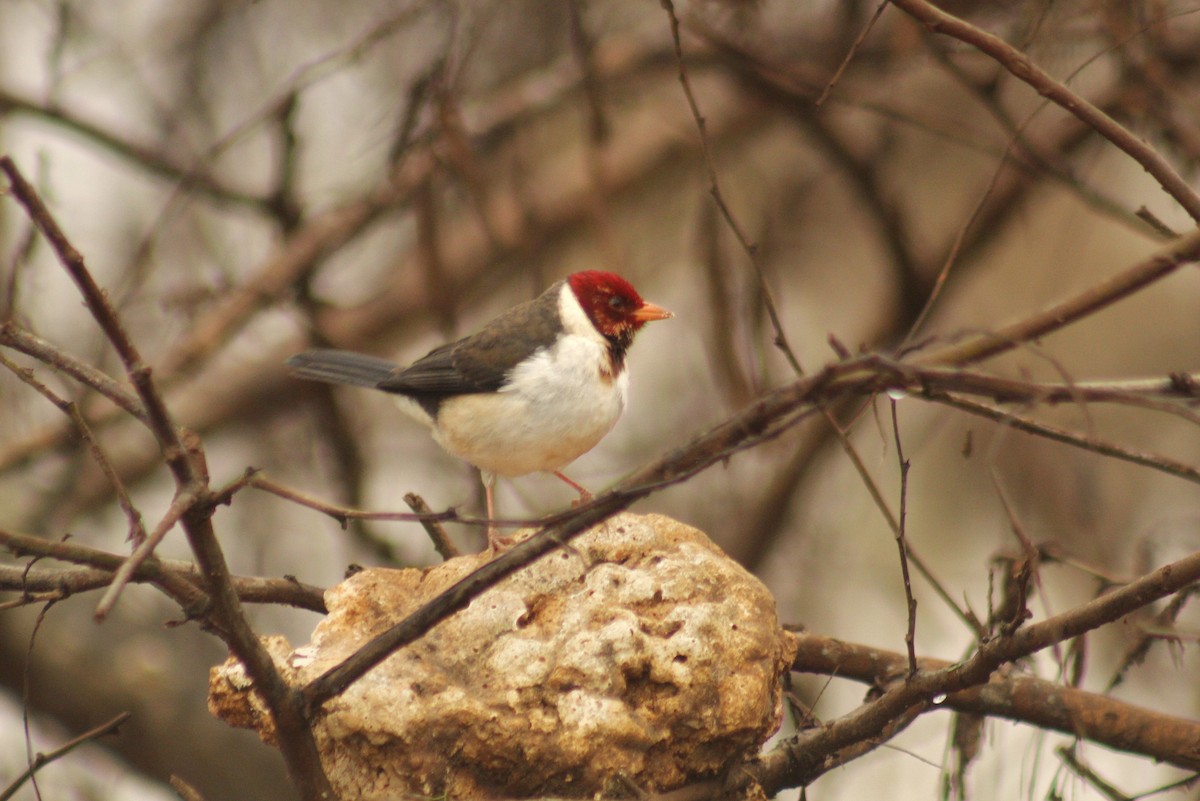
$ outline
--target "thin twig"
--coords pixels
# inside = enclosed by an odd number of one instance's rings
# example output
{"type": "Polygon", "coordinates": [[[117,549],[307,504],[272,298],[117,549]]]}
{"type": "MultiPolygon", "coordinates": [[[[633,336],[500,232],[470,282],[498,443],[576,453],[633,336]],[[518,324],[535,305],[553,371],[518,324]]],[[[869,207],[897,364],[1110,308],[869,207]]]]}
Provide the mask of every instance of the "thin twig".
{"type": "Polygon", "coordinates": [[[924,396],[930,400],[968,412],[1034,435],[1071,445],[1088,451],[1140,465],[1195,483],[1200,483],[1200,470],[1193,466],[1161,455],[1135,450],[1116,443],[1064,429],[963,397],[946,393],[933,393],[924,396]]]}
{"type": "Polygon", "coordinates": [[[814,104],[818,108],[822,106],[828,98],[871,31],[888,6],[891,0],[883,0],[878,5],[867,23],[854,41],[833,75],[827,83],[814,104]]]}
{"type": "Polygon", "coordinates": [[[36,640],[49,612],[55,604],[56,600],[50,600],[44,604],[38,613],[30,633],[21,674],[22,722],[26,761],[28,768],[28,778],[32,785],[36,797],[41,801],[42,797],[37,783],[30,717],[31,676],[33,663],[33,654],[36,640]]]}
{"type": "Polygon", "coordinates": [[[685,66],[680,33],[680,25],[672,0],[660,0],[662,7],[667,12],[678,71],[678,77],[698,131],[701,149],[706,165],[711,195],[725,221],[747,255],[758,276],[763,302],[775,333],[775,344],[781,351],[797,375],[803,375],[803,370],[786,336],[773,295],[759,259],[758,248],[748,237],[725,201],[720,185],[714,159],[707,137],[707,124],[696,99],[685,66]]]}
{"type": "Polygon", "coordinates": [[[205,801],[202,795],[190,784],[177,775],[171,775],[168,781],[172,788],[183,801],[205,801]]]}
{"type": "Polygon", "coordinates": [[[114,379],[57,347],[22,329],[9,320],[0,325],[0,344],[28,355],[60,372],[93,389],[114,403],[122,410],[142,422],[146,422],[146,412],[137,396],[114,379]]]}
{"type": "Polygon", "coordinates": [[[420,522],[432,541],[435,549],[445,561],[457,557],[460,553],[439,521],[434,519],[432,510],[420,495],[410,492],[404,495],[404,500],[415,513],[422,516],[420,522]]]}
{"type": "Polygon", "coordinates": [[[1054,751],[1069,769],[1110,801],[1132,801],[1132,797],[1124,793],[1101,777],[1092,769],[1081,761],[1076,753],[1074,747],[1060,746],[1054,751]]]}
{"type": "Polygon", "coordinates": [[[1020,345],[1046,336],[1130,296],[1200,258],[1200,227],[1187,235],[1162,247],[1146,259],[1123,271],[1093,284],[1078,294],[990,333],[982,334],[917,357],[913,361],[920,366],[960,366],[981,361],[1006,352],[1020,345]]]}
{"type": "MultiPolygon", "coordinates": [[[[174,162],[159,150],[134,142],[83,118],[64,108],[40,103],[0,88],[0,111],[15,112],[43,119],[66,130],[89,139],[100,147],[125,159],[152,174],[177,182],[181,188],[207,196],[219,202],[232,203],[259,213],[269,210],[269,199],[239,190],[222,183],[199,167],[189,169],[174,162]]],[[[197,164],[210,165],[215,163],[210,159],[203,159],[197,164]]]]}
{"type": "MultiPolygon", "coordinates": [[[[77,568],[44,568],[0,565],[0,591],[22,592],[22,597],[36,593],[44,593],[42,600],[63,599],[75,594],[105,588],[112,580],[113,573],[126,561],[122,556],[71,542],[56,542],[0,529],[0,547],[18,555],[31,555],[58,560],[81,566],[77,568]]],[[[133,582],[152,584],[179,605],[190,619],[208,608],[208,599],[201,587],[202,578],[195,564],[177,560],[157,559],[140,566],[132,578],[133,582]]],[[[231,580],[238,595],[244,602],[283,604],[324,614],[323,589],[289,577],[279,578],[244,576],[233,576],[231,580]]]]}
{"type": "MultiPolygon", "coordinates": [[[[963,661],[937,668],[923,668],[903,682],[899,682],[854,711],[817,728],[802,731],[746,769],[736,783],[756,782],[768,796],[783,789],[809,783],[827,771],[826,758],[844,748],[879,735],[896,719],[918,704],[931,709],[929,701],[984,684],[998,667],[1114,621],[1161,598],[1169,596],[1200,579],[1200,552],[1162,567],[1121,588],[1065,612],[980,644],[975,653],[963,661]]],[[[1192,748],[1189,763],[1200,765],[1192,748]]],[[[1160,722],[1167,722],[1167,716],[1159,716],[1160,722]]],[[[1194,721],[1183,722],[1193,728],[1194,721]]]]}
{"type": "Polygon", "coordinates": [[[163,517],[150,533],[137,546],[133,552],[114,574],[112,582],[102,597],[94,613],[94,618],[99,622],[104,620],[115,605],[123,589],[129,582],[141,564],[153,557],[155,549],[163,539],[179,522],[184,514],[188,513],[204,494],[204,487],[199,481],[192,486],[181,488],[176,495],[163,517]]]}
{"type": "MultiPolygon", "coordinates": [[[[769,284],[761,265],[757,246],[751,242],[727,205],[721,191],[715,163],[708,140],[705,120],[694,95],[684,62],[680,33],[680,25],[671,0],[659,0],[668,15],[680,81],[697,129],[708,173],[710,191],[726,223],[737,239],[756,272],[763,301],[774,331],[776,345],[783,353],[797,377],[803,376],[804,372],[786,337],[769,284]]],[[[856,451],[845,429],[840,425],[827,406],[819,402],[817,406],[836,435],[841,445],[894,533],[898,530],[897,520],[884,499],[881,492],[856,451]]],[[[906,544],[906,550],[921,574],[931,585],[939,597],[977,634],[982,631],[981,625],[968,610],[963,610],[944,589],[923,560],[906,544]]]]}
{"type": "MultiPolygon", "coordinates": [[[[1031,580],[1037,585],[1044,610],[1049,614],[1048,598],[1042,585],[1040,571],[1041,553],[1025,531],[1005,490],[994,465],[989,472],[993,486],[1004,510],[1011,531],[1021,547],[1022,556],[1016,577],[1012,575],[1006,585],[1013,584],[1017,594],[1012,600],[1012,607],[998,616],[1001,626],[1001,633],[1008,634],[1024,623],[1032,614],[1028,608],[1029,586],[1031,580]]],[[[1056,643],[1053,647],[1054,657],[1061,670],[1066,666],[1060,645],[1056,643]]]]}
{"type": "Polygon", "coordinates": [[[992,58],[1017,78],[1079,119],[1132,158],[1157,180],[1162,189],[1179,203],[1195,221],[1200,222],[1200,196],[1160,152],[1103,111],[1037,66],[1028,56],[1002,39],[940,9],[925,0],[892,0],[893,4],[935,32],[960,40],[992,58]]]}
{"type": "MultiPolygon", "coordinates": [[[[184,530],[202,572],[211,602],[214,627],[247,669],[275,721],[279,744],[293,782],[304,801],[326,801],[335,795],[322,767],[316,745],[297,692],[285,683],[268,652],[247,621],[211,521],[212,505],[198,502],[183,517],[184,530]]],[[[165,461],[179,487],[202,486],[207,500],[208,478],[198,438],[184,433],[176,426],[150,374],[105,293],[90,274],[80,253],[75,249],[41,199],[8,156],[0,157],[0,169],[9,179],[11,191],[54,250],[58,260],[76,284],[93,317],[120,358],[146,412],[146,424],[156,438],[165,461]]]]}
{"type": "MultiPolygon", "coordinates": [[[[365,510],[352,508],[330,503],[304,492],[277,482],[261,473],[256,473],[245,481],[246,485],[295,503],[326,515],[345,527],[350,520],[375,520],[418,523],[447,521],[475,525],[488,525],[487,519],[459,515],[453,507],[442,512],[415,513],[365,510]]],[[[511,523],[526,524],[529,521],[498,521],[506,525],[511,523]]]]}
{"type": "MultiPolygon", "coordinates": [[[[986,684],[946,694],[937,709],[1016,721],[1050,731],[1056,731],[1195,771],[1200,765],[1200,759],[1192,745],[1200,736],[1200,722],[1132,704],[1104,694],[1089,692],[1019,672],[994,674],[986,684]]],[[[813,632],[796,634],[797,653],[791,669],[803,673],[844,679],[887,689],[904,683],[907,672],[907,655],[870,645],[853,643],[813,632]]],[[[944,670],[952,665],[951,661],[921,656],[918,666],[925,672],[944,670]]]]}
{"type": "Polygon", "coordinates": [[[908,476],[911,465],[904,455],[898,420],[897,401],[889,398],[894,440],[899,464],[900,491],[898,524],[895,533],[907,606],[907,626],[905,640],[909,661],[909,675],[915,675],[918,669],[915,644],[917,602],[913,594],[908,564],[906,530],[908,489],[908,476]]]}
{"type": "Polygon", "coordinates": [[[77,748],[87,743],[118,732],[119,727],[132,717],[132,713],[125,711],[120,713],[107,722],[87,731],[68,741],[61,746],[49,752],[37,754],[30,765],[7,786],[0,794],[0,801],[9,801],[26,781],[32,780],[36,772],[47,765],[65,756],[77,748]]]}
{"type": "Polygon", "coordinates": [[[972,631],[977,636],[981,636],[985,631],[985,626],[970,609],[960,606],[936,576],[925,560],[900,533],[900,521],[889,505],[881,490],[858,453],[852,445],[846,432],[826,412],[826,418],[833,425],[839,441],[871,497],[873,502],[882,514],[891,532],[905,550],[906,560],[916,567],[918,573],[926,580],[942,602],[956,614],[972,631]]]}
{"type": "Polygon", "coordinates": [[[36,379],[32,370],[18,366],[0,353],[0,364],[9,370],[21,380],[55,405],[71,419],[80,435],[87,445],[90,453],[112,486],[119,506],[129,522],[129,539],[136,543],[142,542],[146,536],[142,516],[133,504],[126,488],[107,454],[102,447],[76,404],[61,397],[47,386],[36,379]]]}

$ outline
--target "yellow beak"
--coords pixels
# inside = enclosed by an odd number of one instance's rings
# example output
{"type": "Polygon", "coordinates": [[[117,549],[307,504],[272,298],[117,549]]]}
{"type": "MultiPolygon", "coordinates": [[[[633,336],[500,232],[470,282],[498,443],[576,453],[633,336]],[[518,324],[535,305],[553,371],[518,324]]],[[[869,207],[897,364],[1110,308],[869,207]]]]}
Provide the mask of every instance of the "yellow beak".
{"type": "Polygon", "coordinates": [[[639,322],[646,322],[671,318],[674,316],[673,313],[655,304],[648,302],[644,302],[644,304],[631,315],[633,319],[639,322]]]}

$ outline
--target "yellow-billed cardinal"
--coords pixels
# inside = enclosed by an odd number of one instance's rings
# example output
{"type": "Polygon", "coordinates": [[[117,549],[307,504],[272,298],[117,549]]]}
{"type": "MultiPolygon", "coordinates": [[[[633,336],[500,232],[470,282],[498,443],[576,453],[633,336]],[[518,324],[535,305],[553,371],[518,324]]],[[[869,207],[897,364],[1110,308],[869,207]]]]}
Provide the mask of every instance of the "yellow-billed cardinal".
{"type": "MultiPolygon", "coordinates": [[[[635,334],[646,322],[673,317],[672,313],[643,299],[626,280],[609,272],[583,271],[558,282],[535,299],[513,307],[470,336],[437,348],[405,369],[380,358],[340,350],[312,349],[287,360],[295,376],[323,382],[371,387],[394,394],[403,411],[431,429],[434,439],[446,450],[480,469],[485,487],[488,519],[494,519],[494,484],[497,475],[511,477],[541,471],[553,473],[587,498],[589,493],[560,470],[596,445],[613,427],[625,407],[628,381],[624,360],[635,334]]],[[[493,525],[488,528],[489,547],[496,549],[499,537],[493,525]]]]}

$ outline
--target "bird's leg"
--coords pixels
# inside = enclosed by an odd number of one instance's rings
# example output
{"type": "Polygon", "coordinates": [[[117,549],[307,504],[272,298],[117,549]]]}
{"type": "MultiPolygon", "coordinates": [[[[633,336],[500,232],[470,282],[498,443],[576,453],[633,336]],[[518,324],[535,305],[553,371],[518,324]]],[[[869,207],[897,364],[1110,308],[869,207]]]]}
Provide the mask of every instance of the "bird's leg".
{"type": "Polygon", "coordinates": [[[496,481],[496,475],[488,471],[481,471],[481,476],[485,487],[486,513],[488,522],[487,533],[487,552],[494,554],[502,552],[511,546],[513,542],[511,538],[501,536],[498,528],[495,524],[494,488],[496,481]]]}
{"type": "Polygon", "coordinates": [[[572,505],[577,505],[592,500],[593,496],[587,489],[561,472],[556,470],[553,474],[576,490],[579,493],[580,497],[577,503],[572,505]]]}

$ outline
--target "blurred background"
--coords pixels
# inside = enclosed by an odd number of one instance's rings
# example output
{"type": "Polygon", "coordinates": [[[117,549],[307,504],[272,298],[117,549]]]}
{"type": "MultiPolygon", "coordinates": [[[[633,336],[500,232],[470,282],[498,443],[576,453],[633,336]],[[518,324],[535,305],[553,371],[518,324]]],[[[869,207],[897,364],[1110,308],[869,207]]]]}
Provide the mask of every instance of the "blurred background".
{"type": "MultiPolygon", "coordinates": [[[[444,453],[381,394],[300,383],[286,376],[283,359],[311,345],[348,348],[409,362],[577,269],[613,269],[677,318],[645,329],[630,353],[631,405],[613,433],[569,471],[597,491],[795,376],[776,346],[754,266],[715,206],[699,131],[681,88],[668,15],[656,1],[538,0],[332,3],[325,0],[0,0],[0,146],[33,182],[114,302],[179,420],[202,435],[215,486],[255,466],[275,480],[342,506],[407,512],[402,495],[416,491],[434,508],[483,509],[477,473],[444,453]]],[[[1194,224],[1131,159],[980,54],[886,8],[834,86],[829,83],[876,10],[876,2],[677,2],[685,61],[724,200],[752,243],[797,359],[808,371],[836,358],[830,337],[853,351],[985,330],[1021,317],[1128,267],[1194,224]],[[941,293],[919,320],[946,265],[941,293]]],[[[45,750],[127,708],[135,714],[118,739],[46,769],[40,781],[46,798],[171,798],[164,780],[176,773],[209,798],[292,798],[278,754],[207,716],[207,668],[225,658],[221,642],[192,625],[165,628],[180,612],[149,587],[131,587],[104,626],[93,624],[94,596],[0,613],[0,786],[25,766],[22,709],[34,720],[33,750],[45,750]]],[[[1042,568],[1035,615],[1060,612],[1118,581],[1200,547],[1200,496],[1190,482],[1029,436],[911,398],[897,402],[909,478],[908,537],[954,599],[986,616],[995,554],[1020,552],[1002,496],[1026,534],[1064,558],[1042,568]]],[[[774,590],[783,620],[855,642],[903,651],[905,604],[892,533],[825,421],[819,419],[636,505],[698,526],[774,590]]],[[[1005,39],[1155,147],[1191,181],[1200,155],[1200,5],[1166,0],[942,3],[1005,39]]],[[[126,553],[127,524],[106,481],[54,406],[0,370],[0,527],[126,553]]],[[[1005,375],[1055,380],[1155,376],[1200,369],[1200,275],[1188,268],[1111,309],[987,366],[1005,375]]],[[[339,524],[274,496],[246,489],[214,521],[234,571],[336,584],[349,564],[427,565],[438,558],[417,523],[339,524]]],[[[66,276],[14,201],[0,203],[0,311],[7,318],[115,376],[121,368],[66,276]]],[[[824,778],[808,792],[823,798],[933,798],[954,773],[949,714],[932,713],[888,746],[824,778]]],[[[1068,738],[992,721],[965,781],[969,798],[1101,798],[1054,753],[1068,738]]],[[[148,522],[158,520],[174,488],[147,433],[39,364],[38,377],[84,407],[148,522]]],[[[1200,438],[1188,421],[1150,411],[1072,405],[1026,411],[1050,422],[1194,465],[1200,438]]],[[[1131,702],[1194,717],[1199,685],[1192,651],[1157,643],[1113,692],[1131,702]]],[[[835,410],[894,510],[900,497],[888,399],[835,410]]],[[[1141,635],[1170,625],[1150,616],[1092,634],[1073,664],[1086,688],[1103,691],[1141,635]]],[[[974,635],[918,578],[917,652],[955,660],[974,635]]],[[[564,508],[574,495],[554,478],[531,476],[499,484],[500,514],[528,518],[564,508]]],[[[1079,757],[1130,795],[1181,777],[1180,771],[1084,745],[1079,757]]],[[[816,677],[795,691],[826,720],[860,703],[863,687],[816,677]]],[[[305,643],[316,616],[277,607],[250,608],[255,629],[305,643]]],[[[1069,669],[1051,653],[1025,666],[1050,679],[1069,669]]],[[[450,526],[462,548],[480,548],[480,530],[450,526]]],[[[159,553],[185,559],[187,545],[175,531],[159,553]]],[[[1187,643],[1200,624],[1185,611],[1177,624],[1187,643]]]]}

